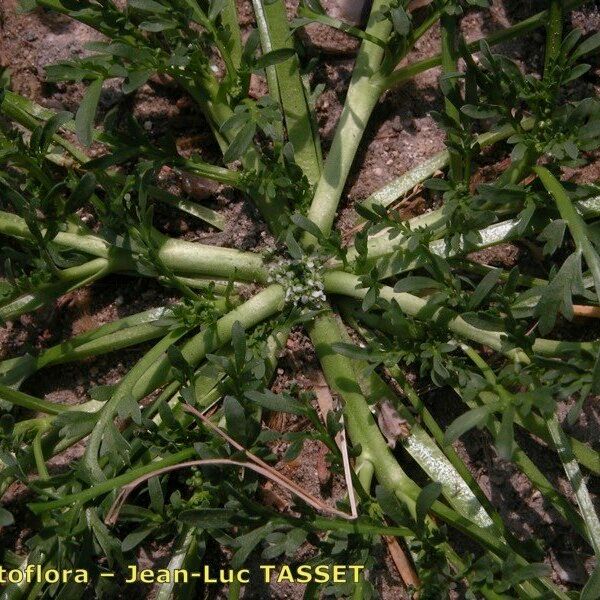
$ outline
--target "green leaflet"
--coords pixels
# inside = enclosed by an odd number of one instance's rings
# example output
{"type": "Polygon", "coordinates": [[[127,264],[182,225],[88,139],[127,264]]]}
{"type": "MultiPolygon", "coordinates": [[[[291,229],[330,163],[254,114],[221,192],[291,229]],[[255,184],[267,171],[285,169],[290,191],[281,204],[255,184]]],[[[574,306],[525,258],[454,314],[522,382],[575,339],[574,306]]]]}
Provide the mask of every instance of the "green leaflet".
{"type": "Polygon", "coordinates": [[[99,101],[103,83],[102,79],[95,79],[88,87],[85,93],[82,101],[76,113],[75,120],[76,131],[79,139],[84,146],[91,146],[93,139],[93,135],[94,121],[99,101]]]}

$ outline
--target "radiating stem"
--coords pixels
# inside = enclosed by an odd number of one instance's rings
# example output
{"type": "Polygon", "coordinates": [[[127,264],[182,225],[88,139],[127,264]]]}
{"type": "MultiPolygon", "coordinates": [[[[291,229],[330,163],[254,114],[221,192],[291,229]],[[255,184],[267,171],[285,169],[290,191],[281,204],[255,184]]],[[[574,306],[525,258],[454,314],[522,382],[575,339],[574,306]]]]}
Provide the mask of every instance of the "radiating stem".
{"type": "Polygon", "coordinates": [[[15,319],[24,314],[35,310],[53,301],[57,298],[69,292],[89,284],[111,273],[115,268],[116,263],[103,258],[99,258],[58,272],[61,280],[41,285],[31,291],[23,293],[17,297],[0,305],[0,323],[6,321],[15,319]]]}
{"type": "MultiPolygon", "coordinates": [[[[346,99],[329,153],[307,217],[314,222],[325,235],[329,235],[336,213],[338,204],[359,145],[372,112],[382,91],[381,86],[373,84],[372,78],[379,68],[384,55],[384,48],[364,39],[358,55],[346,99]]],[[[384,41],[388,39],[392,28],[391,22],[387,19],[379,20],[378,15],[379,11],[386,6],[385,0],[374,0],[371,14],[366,32],[384,41]]]]}
{"type": "MultiPolygon", "coordinates": [[[[261,255],[249,252],[169,238],[156,231],[155,240],[158,247],[158,256],[164,265],[180,274],[213,276],[219,278],[264,282],[268,275],[261,255]]],[[[60,246],[77,250],[112,261],[110,265],[113,270],[135,270],[135,264],[131,255],[123,248],[116,247],[106,240],[81,229],[70,231],[59,231],[52,241],[60,246]]],[[[31,240],[32,236],[23,218],[0,210],[0,234],[31,240]]]]}
{"type": "Polygon", "coordinates": [[[14,390],[4,385],[0,384],[0,399],[15,405],[26,409],[51,415],[57,415],[69,410],[71,410],[71,406],[44,400],[31,396],[20,391],[14,390]]]}
{"type": "MultiPolygon", "coordinates": [[[[394,179],[378,190],[362,202],[367,208],[375,205],[388,206],[410,192],[420,184],[432,177],[438,172],[446,168],[451,160],[448,150],[444,150],[422,162],[402,175],[394,179]]],[[[511,125],[506,125],[498,129],[475,136],[480,148],[486,148],[506,139],[516,132],[511,125]]],[[[528,118],[521,121],[521,128],[527,131],[533,126],[533,119],[528,118]]]]}
{"type": "MultiPolygon", "coordinates": [[[[386,400],[390,402],[400,417],[406,421],[409,431],[406,437],[401,437],[397,441],[433,481],[438,481],[442,486],[442,492],[447,501],[458,513],[471,520],[480,527],[488,528],[493,526],[493,522],[472,491],[440,449],[421,426],[411,413],[404,406],[392,387],[384,381],[379,374],[369,369],[369,365],[365,362],[353,359],[352,363],[355,373],[355,377],[365,397],[372,398],[378,398],[382,402],[386,400]]],[[[338,319],[338,329],[342,340],[347,343],[352,343],[350,336],[346,334],[342,322],[338,319]]]]}
{"type": "MultiPolygon", "coordinates": [[[[312,116],[300,70],[299,58],[295,54],[287,60],[267,68],[267,75],[271,96],[278,98],[283,112],[288,138],[293,147],[296,163],[300,166],[311,185],[315,185],[321,175],[322,165],[321,149],[318,130],[312,116]]],[[[264,53],[276,49],[293,49],[293,39],[287,19],[285,3],[281,0],[267,2],[263,0],[253,0],[254,7],[264,53]]]]}
{"type": "MultiPolygon", "coordinates": [[[[84,458],[84,462],[88,470],[96,481],[103,481],[105,477],[98,463],[98,455],[104,432],[121,408],[132,402],[136,402],[169,380],[170,363],[165,353],[169,346],[176,342],[185,332],[180,329],[171,332],[166,336],[130,370],[120,383],[110,399],[106,404],[90,437],[84,458]]],[[[213,352],[230,341],[233,324],[238,321],[246,328],[252,327],[283,309],[284,297],[283,287],[277,285],[272,285],[259,293],[243,304],[222,317],[213,325],[203,330],[184,344],[181,350],[183,356],[194,369],[209,352],[213,352]]]]}
{"type": "Polygon", "coordinates": [[[589,535],[589,540],[597,558],[600,559],[600,520],[596,512],[586,484],[578,463],[574,456],[567,437],[560,426],[556,414],[546,420],[547,426],[552,438],[576,498],[585,524],[589,535]]]}
{"type": "MultiPolygon", "coordinates": [[[[329,386],[344,399],[344,409],[349,434],[353,445],[360,445],[362,452],[362,460],[367,460],[373,464],[379,482],[393,492],[412,512],[420,489],[406,474],[395,459],[374,420],[368,405],[355,378],[351,360],[334,352],[332,345],[343,339],[335,319],[331,313],[326,313],[310,323],[309,332],[329,386]]],[[[476,540],[499,557],[504,558],[515,555],[506,543],[488,530],[477,526],[440,502],[434,502],[431,512],[476,540]]],[[[568,600],[567,596],[547,579],[540,579],[540,584],[549,589],[558,597],[568,600]]],[[[527,565],[526,561],[520,556],[515,556],[516,564],[527,565]]],[[[528,588],[534,585],[527,582],[528,588]]]]}
{"type": "MultiPolygon", "coordinates": [[[[115,417],[123,408],[124,404],[133,402],[137,404],[138,399],[133,396],[134,387],[139,380],[158,359],[165,354],[169,347],[184,335],[185,331],[180,328],[169,333],[152,348],[123,378],[109,400],[104,406],[87,443],[83,461],[91,479],[96,483],[106,480],[106,478],[98,462],[100,448],[107,429],[111,426],[115,417]]],[[[131,407],[126,410],[131,412],[131,407]]]]}
{"type": "MultiPolygon", "coordinates": [[[[510,346],[501,332],[480,329],[468,323],[459,315],[444,307],[440,307],[433,314],[429,314],[425,317],[428,321],[435,322],[445,327],[462,338],[482,344],[504,354],[514,360],[529,365],[530,359],[521,349],[510,346]]],[[[361,285],[359,277],[342,271],[328,271],[324,277],[325,289],[329,293],[342,295],[362,300],[365,296],[368,290],[361,285]]],[[[578,351],[594,352],[596,345],[592,342],[567,342],[538,338],[534,343],[533,348],[534,352],[544,355],[554,355],[566,354],[578,351]]],[[[404,313],[417,318],[426,305],[428,300],[406,293],[393,291],[392,287],[382,286],[380,290],[380,297],[389,302],[396,302],[404,313]]]]}
{"type": "Polygon", "coordinates": [[[171,574],[171,582],[156,585],[156,593],[155,600],[172,600],[174,594],[178,584],[176,583],[177,579],[174,575],[175,570],[180,569],[185,569],[191,561],[197,546],[196,539],[198,534],[196,530],[189,526],[185,526],[174,545],[167,568],[171,574]]]}
{"type": "MultiPolygon", "coordinates": [[[[495,223],[478,231],[477,236],[478,242],[468,241],[464,234],[457,248],[450,248],[443,238],[445,217],[442,209],[438,209],[410,219],[407,223],[413,231],[429,227],[433,232],[434,241],[430,242],[429,251],[445,258],[450,258],[496,245],[512,240],[519,234],[518,219],[511,219],[495,223]]],[[[380,280],[399,273],[417,268],[423,264],[419,259],[408,261],[402,255],[402,251],[407,247],[408,241],[404,235],[392,236],[391,229],[385,229],[375,235],[369,237],[367,245],[367,259],[377,266],[380,280]]],[[[596,197],[572,203],[574,209],[581,219],[597,217],[600,213],[600,199],[596,197]]],[[[359,255],[355,247],[350,245],[347,254],[347,262],[354,263],[359,255]]],[[[542,225],[547,222],[541,221],[542,225]]]]}
{"type": "MultiPolygon", "coordinates": [[[[460,316],[445,308],[440,308],[433,314],[428,314],[427,319],[432,322],[436,322],[445,326],[454,333],[471,340],[488,346],[500,352],[504,352],[519,362],[529,363],[529,358],[521,350],[508,347],[504,341],[501,333],[479,329],[466,322],[460,316]]],[[[339,294],[361,299],[366,295],[367,289],[361,286],[359,278],[348,273],[338,271],[327,273],[325,277],[325,290],[331,293],[339,294]]],[[[383,286],[380,290],[380,296],[390,302],[395,301],[406,314],[418,318],[419,313],[426,307],[427,301],[422,298],[405,293],[398,293],[388,286],[383,286]]]]}
{"type": "Polygon", "coordinates": [[[46,466],[43,452],[42,443],[42,435],[41,431],[38,431],[34,438],[33,443],[33,451],[35,459],[36,465],[40,479],[45,480],[49,479],[50,477],[49,473],[46,466]]]}

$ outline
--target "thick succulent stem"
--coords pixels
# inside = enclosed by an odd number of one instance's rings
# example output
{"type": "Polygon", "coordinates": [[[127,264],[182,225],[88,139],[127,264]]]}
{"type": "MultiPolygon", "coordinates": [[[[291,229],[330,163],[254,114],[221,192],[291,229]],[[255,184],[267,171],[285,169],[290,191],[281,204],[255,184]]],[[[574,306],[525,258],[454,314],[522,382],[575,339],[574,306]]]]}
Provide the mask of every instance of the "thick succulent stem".
{"type": "MultiPolygon", "coordinates": [[[[361,445],[361,461],[367,461],[373,465],[378,481],[392,492],[413,512],[420,489],[406,474],[397,462],[373,418],[368,405],[356,380],[351,360],[336,353],[332,346],[344,339],[334,315],[330,312],[316,318],[310,325],[309,332],[330,387],[344,399],[344,411],[349,434],[353,445],[361,445]]],[[[489,530],[477,526],[440,502],[435,502],[431,509],[433,513],[454,527],[466,533],[499,557],[504,559],[515,555],[505,542],[489,530]]],[[[539,585],[551,590],[557,597],[568,600],[568,596],[564,594],[548,580],[541,579],[539,585]]],[[[521,557],[515,556],[517,563],[524,566],[528,563],[521,557]]],[[[526,582],[525,586],[538,596],[532,583],[526,582]]]]}
{"type": "MultiPolygon", "coordinates": [[[[530,358],[521,349],[510,346],[501,332],[480,329],[468,323],[460,316],[445,307],[440,307],[432,314],[427,313],[426,319],[443,326],[453,333],[464,339],[476,342],[503,353],[511,359],[524,364],[530,364],[530,358]]],[[[368,290],[361,285],[359,277],[342,271],[330,271],[325,274],[324,278],[325,290],[329,293],[341,295],[363,300],[368,290]]],[[[396,292],[388,286],[382,286],[380,290],[380,297],[389,302],[396,302],[403,312],[410,316],[418,318],[421,312],[426,306],[428,300],[403,292],[396,292]]],[[[534,352],[544,355],[554,356],[578,351],[593,352],[596,346],[592,343],[581,343],[557,341],[537,338],[533,346],[534,352]]]]}
{"type": "MultiPolygon", "coordinates": [[[[105,476],[98,462],[98,454],[106,428],[111,424],[117,413],[133,402],[137,403],[143,397],[164,383],[170,367],[169,360],[165,353],[185,332],[179,329],[171,332],[166,336],[128,372],[104,407],[90,437],[84,458],[84,463],[94,481],[103,481],[105,476]]],[[[221,318],[213,325],[200,332],[183,346],[182,353],[187,362],[194,367],[210,352],[214,351],[230,341],[234,323],[238,321],[246,328],[254,326],[281,310],[284,302],[284,289],[278,285],[272,285],[221,318]]]]}
{"type": "MultiPolygon", "coordinates": [[[[154,239],[158,247],[158,256],[164,265],[180,274],[209,276],[226,279],[232,278],[242,281],[266,282],[267,272],[262,257],[258,254],[233,249],[207,245],[169,238],[157,232],[154,239]]],[[[62,247],[78,250],[110,261],[111,270],[135,270],[135,265],[130,254],[125,249],[114,246],[108,241],[99,236],[94,235],[82,229],[58,232],[52,241],[62,247]]],[[[0,234],[32,241],[33,237],[24,219],[10,213],[0,211],[0,234]]]]}
{"type": "MultiPolygon", "coordinates": [[[[322,165],[321,149],[318,130],[312,116],[300,70],[299,58],[295,54],[285,61],[267,68],[267,75],[271,96],[278,97],[284,116],[288,138],[293,147],[296,163],[300,166],[311,185],[315,185],[321,175],[322,165]]],[[[293,39],[287,19],[285,3],[281,0],[266,2],[262,0],[253,0],[263,52],[266,53],[274,49],[293,49],[293,39]]]]}
{"type": "MultiPolygon", "coordinates": [[[[368,208],[375,205],[388,206],[413,190],[417,186],[433,176],[437,172],[446,168],[450,161],[450,154],[447,150],[443,150],[382,187],[362,202],[368,208]]],[[[506,139],[516,132],[511,125],[506,125],[498,129],[481,134],[476,137],[477,142],[481,148],[486,148],[506,139]]],[[[521,121],[521,128],[528,131],[533,125],[533,119],[528,118],[521,121]]]]}
{"type": "MultiPolygon", "coordinates": [[[[373,84],[372,78],[379,68],[385,52],[382,47],[365,39],[357,58],[355,67],[345,103],[328,156],[325,162],[324,169],[318,183],[308,216],[321,230],[326,236],[330,232],[335,216],[338,204],[359,145],[371,114],[383,89],[379,85],[373,84]]],[[[385,0],[375,0],[366,31],[384,41],[390,36],[391,24],[389,20],[379,20],[377,14],[386,4],[385,0]]]]}
{"type": "Polygon", "coordinates": [[[42,285],[28,292],[23,293],[0,305],[0,323],[15,319],[24,314],[35,310],[47,304],[60,296],[100,279],[115,270],[114,263],[104,258],[97,258],[77,266],[58,271],[59,281],[42,285]]]}
{"type": "Polygon", "coordinates": [[[581,512],[582,517],[588,532],[590,542],[597,558],[600,558],[600,520],[596,511],[585,481],[578,464],[574,456],[567,437],[564,433],[555,414],[553,416],[547,419],[547,426],[564,468],[566,474],[571,484],[581,512]]]}

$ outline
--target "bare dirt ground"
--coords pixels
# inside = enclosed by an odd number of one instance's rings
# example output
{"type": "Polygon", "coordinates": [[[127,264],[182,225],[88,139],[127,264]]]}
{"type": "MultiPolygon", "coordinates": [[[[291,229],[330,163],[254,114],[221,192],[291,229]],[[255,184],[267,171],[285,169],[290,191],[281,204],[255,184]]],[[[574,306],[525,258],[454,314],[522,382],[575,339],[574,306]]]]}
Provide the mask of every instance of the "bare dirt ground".
{"type": "MultiPolygon", "coordinates": [[[[343,198],[339,227],[349,230],[349,211],[355,203],[443,148],[444,137],[428,113],[443,106],[437,84],[439,72],[434,69],[382,97],[368,129],[343,198]]],[[[51,109],[75,111],[82,97],[82,85],[49,84],[44,81],[44,67],[57,61],[82,56],[85,44],[100,36],[84,25],[41,10],[28,14],[19,14],[16,0],[2,0],[0,7],[0,66],[11,68],[13,89],[51,109]]],[[[566,589],[585,580],[585,550],[561,520],[511,465],[498,460],[485,433],[473,432],[458,443],[457,448],[490,499],[517,537],[526,541],[534,531],[549,547],[554,580],[566,589]]],[[[0,328],[0,359],[41,350],[64,339],[120,317],[172,301],[168,291],[148,281],[111,277],[52,305],[0,328]]],[[[128,100],[132,112],[157,138],[169,128],[182,152],[197,152],[209,159],[218,155],[202,117],[191,101],[172,85],[152,80],[128,100]]],[[[169,235],[248,250],[262,250],[272,242],[252,207],[236,192],[221,186],[205,203],[227,216],[227,230],[219,232],[191,217],[160,207],[157,224],[169,235]]],[[[312,84],[324,83],[325,88],[317,103],[318,120],[325,147],[331,141],[349,80],[358,43],[345,35],[314,28],[304,36],[308,52],[323,55],[321,65],[313,75],[312,84]]],[[[72,403],[84,402],[89,387],[116,382],[144,351],[142,347],[50,370],[28,382],[25,391],[56,401],[72,403]]],[[[293,380],[303,387],[313,387],[318,365],[311,344],[300,330],[291,336],[277,371],[273,389],[284,389],[293,380]]],[[[493,0],[491,16],[472,12],[463,21],[463,31],[469,40],[509,25],[546,7],[543,1],[493,0]]],[[[313,493],[328,497],[341,495],[340,482],[323,485],[319,478],[324,453],[316,444],[307,444],[298,460],[280,467],[313,493]]],[[[568,486],[558,460],[528,435],[518,441],[553,483],[568,494],[568,486]]],[[[25,520],[0,532],[0,544],[12,545],[18,552],[30,532],[26,513],[20,507],[27,495],[17,485],[8,493],[9,508],[25,520]]],[[[543,46],[542,33],[533,33],[500,49],[533,71],[541,66],[543,46]]],[[[383,599],[406,598],[398,575],[386,551],[382,551],[375,579],[383,599]]],[[[600,447],[600,403],[597,398],[588,401],[572,433],[600,447]]],[[[535,260],[527,247],[507,245],[486,251],[480,260],[507,267],[535,260]]],[[[423,390],[423,397],[441,425],[450,423],[460,408],[448,392],[423,390]]],[[[246,590],[244,598],[302,598],[303,589],[298,586],[273,584],[246,590]]],[[[586,8],[571,13],[572,24],[587,32],[600,30],[600,7],[592,2],[586,8]]],[[[439,51],[439,31],[435,28],[418,43],[408,62],[431,56],[439,51]]],[[[168,560],[169,546],[148,546],[142,550],[141,563],[162,566],[168,560]]],[[[577,93],[597,94],[600,89],[600,65],[597,60],[580,84],[577,93]]],[[[104,111],[123,99],[118,82],[104,86],[102,105],[104,111]]],[[[407,217],[425,211],[430,204],[429,198],[418,195],[403,209],[407,217]]],[[[502,148],[489,152],[480,177],[485,180],[503,157],[502,148]]],[[[580,181],[598,181],[600,174],[600,160],[572,176],[580,181]]],[[[577,323],[565,329],[564,336],[587,334],[597,338],[598,331],[577,323]]],[[[239,1],[241,22],[249,27],[254,20],[250,1],[239,1]]],[[[168,180],[174,191],[195,195],[200,192],[178,180],[168,180]]],[[[81,450],[58,457],[52,468],[63,469],[81,450]]],[[[419,479],[418,469],[404,456],[400,457],[410,473],[419,479]]],[[[265,85],[257,79],[252,89],[257,96],[265,93],[265,85]]],[[[600,481],[590,481],[591,492],[600,493],[600,481]]],[[[294,425],[293,421],[270,424],[281,429],[294,425]]],[[[140,597],[146,597],[147,590],[139,589],[140,597]]],[[[212,589],[217,598],[224,592],[212,589]]]]}

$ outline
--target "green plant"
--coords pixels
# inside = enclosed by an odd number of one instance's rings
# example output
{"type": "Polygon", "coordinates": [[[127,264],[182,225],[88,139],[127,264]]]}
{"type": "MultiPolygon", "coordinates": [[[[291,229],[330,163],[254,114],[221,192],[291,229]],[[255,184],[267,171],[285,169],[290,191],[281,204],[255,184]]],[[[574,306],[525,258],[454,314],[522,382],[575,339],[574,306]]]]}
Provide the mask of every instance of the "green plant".
{"type": "MultiPolygon", "coordinates": [[[[598,341],[543,338],[575,314],[574,302],[599,307],[600,273],[596,219],[600,213],[599,187],[562,182],[560,166],[582,167],[600,143],[600,103],[594,98],[565,99],[564,90],[590,68],[581,60],[600,46],[600,33],[583,39],[578,31],[563,35],[563,11],[585,2],[549,2],[549,10],[474,45],[458,37],[458,20],[466,9],[487,7],[486,1],[436,0],[415,16],[406,2],[375,0],[365,31],[330,19],[315,0],[303,2],[294,29],[314,19],[362,38],[344,108],[325,161],[312,112],[313,93],[304,82],[302,50],[294,44],[283,0],[253,0],[257,28],[243,45],[234,0],[130,0],[123,10],[111,1],[25,0],[24,6],[55,10],[96,28],[108,41],[93,44],[88,58],[49,67],[49,80],[86,81],[87,90],[75,115],[51,112],[5,89],[0,110],[11,123],[0,130],[0,234],[7,238],[5,277],[0,283],[0,319],[9,321],[115,272],[155,279],[181,297],[177,304],[127,317],[59,344],[35,356],[19,356],[0,363],[0,495],[18,480],[35,494],[28,507],[40,521],[21,569],[28,564],[90,569],[94,594],[111,596],[116,588],[102,573],[123,569],[135,548],[146,540],[176,540],[170,567],[195,564],[211,544],[233,550],[232,566],[239,569],[262,544],[264,558],[292,557],[306,540],[315,548],[313,564],[361,564],[367,569],[360,581],[306,593],[371,598],[372,549],[385,536],[401,537],[420,581],[419,598],[443,598],[459,583],[469,598],[596,598],[597,569],[583,590],[566,593],[549,578],[539,543],[519,543],[451,444],[472,428],[488,429],[498,456],[514,463],[599,558],[600,528],[583,472],[600,475],[600,455],[588,445],[566,434],[556,416],[558,401],[575,395],[574,422],[587,396],[600,391],[598,341]],[[445,109],[434,116],[447,135],[447,150],[356,207],[360,230],[349,246],[332,230],[341,196],[370,116],[383,92],[414,74],[441,63],[445,109]],[[264,255],[169,238],[155,228],[153,203],[167,202],[220,228],[222,216],[166,193],[155,180],[164,165],[234,187],[252,199],[277,241],[264,255]],[[104,79],[120,76],[129,95],[155,75],[168,76],[196,101],[224,157],[221,166],[181,156],[170,139],[157,143],[118,105],[94,126],[104,79]],[[90,389],[87,403],[68,407],[30,396],[18,388],[39,370],[151,341],[153,345],[116,385],[90,389]],[[326,414],[318,414],[308,394],[293,387],[278,395],[268,389],[279,353],[293,327],[304,327],[311,339],[328,385],[341,402],[326,414]],[[348,496],[333,508],[275,470],[271,443],[280,437],[289,444],[286,460],[295,458],[308,438],[326,446],[329,467],[346,480],[348,496]],[[476,264],[470,253],[509,240],[543,243],[545,261],[536,276],[476,264]],[[544,76],[525,75],[511,59],[492,53],[491,45],[547,24],[544,76]],[[537,436],[559,455],[577,501],[577,507],[560,493],[520,447],[514,429],[537,436]],[[410,372],[467,406],[444,433],[408,377],[410,372]],[[388,209],[395,199],[423,181],[429,194],[444,199],[439,209],[404,222],[388,209]],[[505,140],[512,147],[510,164],[494,182],[472,187],[483,147],[505,140]],[[441,56],[396,69],[422,35],[439,21],[442,29],[441,56]],[[277,511],[260,503],[256,490],[266,477],[295,496],[294,510],[277,511]],[[85,453],[67,474],[50,475],[46,461],[84,439],[85,453]],[[264,411],[296,414],[308,424],[304,430],[280,434],[264,426],[264,411]],[[249,95],[251,74],[265,72],[270,95],[254,101],[249,95]],[[474,554],[461,557],[454,549],[454,529],[476,543],[474,554]],[[422,487],[407,474],[409,456],[429,482],[422,487]],[[82,146],[101,143],[104,154],[91,160],[82,146]],[[84,207],[94,214],[94,227],[86,225],[76,212],[84,207]],[[248,298],[241,287],[248,282],[261,288],[248,298]],[[481,121],[491,123],[491,131],[479,134],[481,121]],[[446,178],[430,177],[449,164],[446,178]]],[[[19,583],[1,592],[7,598],[81,595],[81,586],[19,583]]],[[[165,582],[155,592],[162,599],[186,592],[165,582]]],[[[0,524],[11,524],[12,514],[1,508],[0,524]]],[[[230,598],[239,597],[239,585],[230,585],[230,598]]]]}

